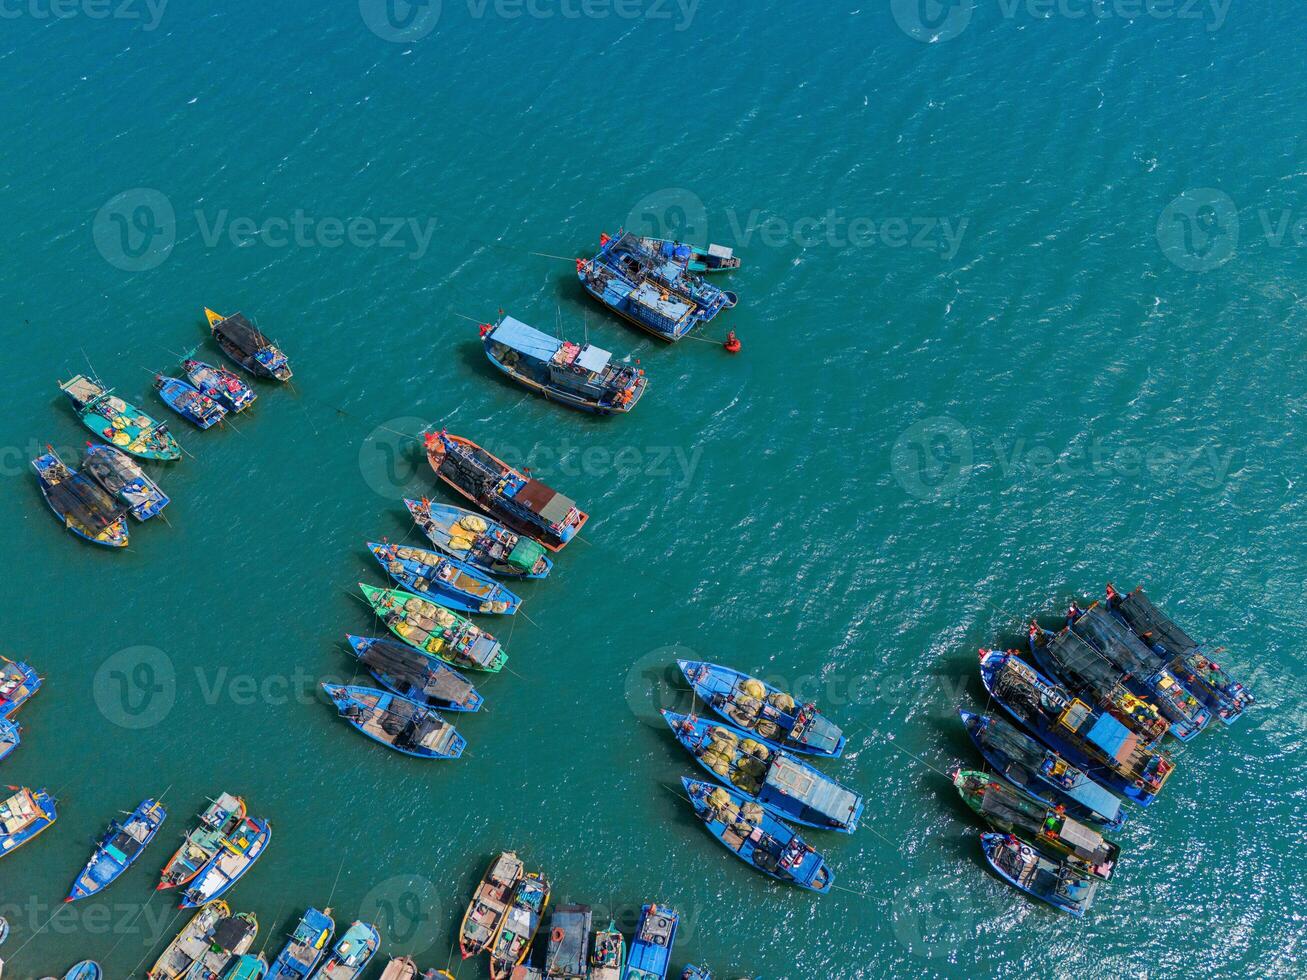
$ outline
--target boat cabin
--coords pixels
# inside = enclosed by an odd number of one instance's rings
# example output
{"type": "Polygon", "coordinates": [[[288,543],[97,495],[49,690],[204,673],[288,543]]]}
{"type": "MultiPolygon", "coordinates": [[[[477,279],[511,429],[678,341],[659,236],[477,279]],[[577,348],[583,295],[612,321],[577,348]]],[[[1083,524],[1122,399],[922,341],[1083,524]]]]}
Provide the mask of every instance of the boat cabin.
{"type": "Polygon", "coordinates": [[[759,795],[764,801],[779,794],[818,814],[837,825],[853,827],[861,808],[861,798],[832,780],[822,777],[815,770],[800,765],[786,756],[778,755],[768,769],[763,790],[759,795]]]}
{"type": "Polygon", "coordinates": [[[599,399],[608,392],[610,385],[609,366],[612,356],[611,352],[589,345],[579,346],[570,342],[564,342],[548,363],[550,380],[554,386],[590,399],[599,399]]]}

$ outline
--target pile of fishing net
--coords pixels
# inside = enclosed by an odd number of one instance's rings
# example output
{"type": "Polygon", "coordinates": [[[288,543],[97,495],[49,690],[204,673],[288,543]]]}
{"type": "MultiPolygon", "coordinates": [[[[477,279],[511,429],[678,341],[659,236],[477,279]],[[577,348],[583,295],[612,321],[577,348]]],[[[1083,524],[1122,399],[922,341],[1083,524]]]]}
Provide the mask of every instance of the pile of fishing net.
{"type": "Polygon", "coordinates": [[[739,741],[737,736],[726,728],[718,726],[709,730],[710,746],[699,755],[702,763],[719,776],[728,776],[739,741]]]}

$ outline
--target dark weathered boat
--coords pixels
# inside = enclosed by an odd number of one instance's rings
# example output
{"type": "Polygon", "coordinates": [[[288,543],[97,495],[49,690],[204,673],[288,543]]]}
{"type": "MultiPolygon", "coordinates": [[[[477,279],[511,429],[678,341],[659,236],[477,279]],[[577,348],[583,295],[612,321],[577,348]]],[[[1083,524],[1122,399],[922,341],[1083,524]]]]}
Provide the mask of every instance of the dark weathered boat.
{"type": "Polygon", "coordinates": [[[355,656],[384,687],[401,696],[441,710],[473,712],[482,708],[483,698],[463,675],[442,660],[399,641],[346,635],[347,640],[355,656]]]}
{"type": "Polygon", "coordinates": [[[434,503],[428,500],[405,499],[406,506],[417,525],[437,549],[477,569],[500,577],[544,579],[553,567],[553,561],[540,543],[529,537],[517,533],[472,511],[450,505],[434,503]]]}
{"type": "Polygon", "coordinates": [[[1091,905],[1098,886],[1098,881],[1082,875],[1065,862],[1060,862],[1009,835],[994,833],[981,834],[982,850],[992,869],[1007,882],[1022,891],[1076,917],[1081,917],[1091,905]]]}
{"type": "Polygon", "coordinates": [[[505,851],[493,860],[476,888],[460,925],[459,942],[462,957],[466,959],[485,951],[489,948],[508,910],[511,900],[524,876],[524,865],[515,852],[505,851]]]}
{"type": "Polygon", "coordinates": [[[490,958],[489,972],[492,980],[508,980],[512,971],[526,959],[544,916],[551,892],[550,882],[542,873],[531,872],[526,875],[515,890],[506,913],[500,922],[489,950],[490,958]]]}
{"type": "Polygon", "coordinates": [[[284,382],[290,380],[293,375],[285,354],[257,329],[251,321],[241,313],[224,316],[206,308],[205,313],[210,329],[220,348],[230,359],[255,376],[284,382]]]}
{"type": "Polygon", "coordinates": [[[125,513],[103,487],[84,473],[71,471],[53,450],[32,461],[42,493],[49,507],[61,520],[67,530],[84,540],[103,547],[124,548],[128,545],[130,533],[125,513]]]}
{"type": "Polygon", "coordinates": [[[170,503],[170,499],[131,457],[110,445],[88,443],[85,459],[79,469],[94,480],[107,492],[115,497],[138,520],[144,521],[158,515],[170,503]]]}
{"type": "Polygon", "coordinates": [[[586,980],[588,973],[587,957],[592,929],[592,909],[587,905],[568,904],[556,906],[550,918],[544,972],[547,980],[586,980]]]}
{"type": "Polygon", "coordinates": [[[323,683],[322,688],[335,704],[340,715],[365,736],[396,751],[409,756],[430,760],[452,760],[462,756],[466,743],[456,729],[429,708],[390,692],[352,685],[338,685],[323,683]]]}

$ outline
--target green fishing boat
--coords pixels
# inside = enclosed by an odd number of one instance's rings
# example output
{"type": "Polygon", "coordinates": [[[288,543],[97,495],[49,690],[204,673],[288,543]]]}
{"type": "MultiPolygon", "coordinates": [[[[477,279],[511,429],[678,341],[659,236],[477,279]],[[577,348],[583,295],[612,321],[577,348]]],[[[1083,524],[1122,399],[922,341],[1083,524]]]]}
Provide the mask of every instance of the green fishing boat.
{"type": "Polygon", "coordinates": [[[164,423],[159,422],[135,406],[118,397],[98,379],[78,374],[69,381],[60,383],[60,388],[72,402],[83,424],[98,436],[124,452],[143,459],[173,461],[181,458],[181,448],[164,423]]]}
{"type": "Polygon", "coordinates": [[[955,769],[951,779],[962,798],[975,813],[995,828],[1008,833],[1055,858],[1061,860],[1080,873],[1105,881],[1110,880],[1116,869],[1120,851],[1120,847],[1085,825],[1067,816],[1061,807],[1049,807],[983,772],[955,769]]]}
{"type": "Polygon", "coordinates": [[[455,666],[495,673],[501,672],[509,657],[496,639],[449,609],[414,594],[397,589],[377,588],[360,583],[360,588],[368,603],[393,633],[405,642],[421,651],[455,666]]]}

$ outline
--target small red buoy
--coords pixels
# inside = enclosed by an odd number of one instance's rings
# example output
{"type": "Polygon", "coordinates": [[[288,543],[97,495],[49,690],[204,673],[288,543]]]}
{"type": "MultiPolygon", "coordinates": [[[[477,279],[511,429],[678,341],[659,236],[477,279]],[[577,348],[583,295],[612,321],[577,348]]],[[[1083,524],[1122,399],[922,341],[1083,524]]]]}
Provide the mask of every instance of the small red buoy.
{"type": "Polygon", "coordinates": [[[733,330],[728,332],[727,337],[723,345],[724,349],[729,353],[737,353],[742,349],[742,345],[740,341],[733,330]]]}

